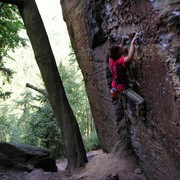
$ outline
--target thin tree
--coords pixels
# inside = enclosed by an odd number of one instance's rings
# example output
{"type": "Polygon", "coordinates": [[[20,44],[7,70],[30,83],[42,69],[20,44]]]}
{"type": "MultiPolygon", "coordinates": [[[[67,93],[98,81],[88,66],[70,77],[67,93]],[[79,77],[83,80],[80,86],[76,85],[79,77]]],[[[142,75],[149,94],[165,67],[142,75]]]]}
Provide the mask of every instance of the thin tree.
{"type": "Polygon", "coordinates": [[[86,153],[82,139],[76,119],[67,99],[63,85],[60,77],[58,71],[54,56],[52,51],[46,31],[42,20],[36,4],[35,0],[0,0],[0,2],[8,3],[17,5],[19,11],[24,23],[29,38],[35,55],[35,58],[39,67],[42,76],[48,95],[49,100],[50,102],[56,118],[60,126],[61,131],[65,146],[68,163],[67,167],[71,172],[77,168],[84,166],[87,161],[86,153]]]}

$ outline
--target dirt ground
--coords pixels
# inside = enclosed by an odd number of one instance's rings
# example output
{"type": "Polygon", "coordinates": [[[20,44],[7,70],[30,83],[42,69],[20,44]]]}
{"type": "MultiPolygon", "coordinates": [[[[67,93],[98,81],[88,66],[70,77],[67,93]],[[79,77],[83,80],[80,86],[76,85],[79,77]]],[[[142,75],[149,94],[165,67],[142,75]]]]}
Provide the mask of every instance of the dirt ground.
{"type": "Polygon", "coordinates": [[[132,159],[121,159],[121,160],[117,157],[113,156],[109,154],[104,153],[100,150],[96,151],[88,152],[87,156],[89,160],[89,161],[84,169],[82,169],[80,173],[70,176],[65,170],[67,164],[67,160],[57,160],[58,172],[53,173],[47,172],[45,172],[39,169],[37,169],[31,172],[32,173],[13,171],[14,170],[8,171],[4,171],[0,170],[0,180],[107,180],[116,180],[120,179],[124,180],[129,179],[136,180],[134,179],[144,180],[146,179],[142,172],[142,170],[134,163],[132,163],[132,159]]]}

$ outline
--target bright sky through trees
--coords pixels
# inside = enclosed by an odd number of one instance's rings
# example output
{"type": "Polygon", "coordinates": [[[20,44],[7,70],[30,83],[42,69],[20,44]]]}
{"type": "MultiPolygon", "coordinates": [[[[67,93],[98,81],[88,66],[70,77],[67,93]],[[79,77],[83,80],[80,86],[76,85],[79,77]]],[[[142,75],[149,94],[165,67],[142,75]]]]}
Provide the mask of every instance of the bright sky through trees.
{"type": "Polygon", "coordinates": [[[52,1],[46,0],[36,0],[36,2],[37,4],[41,15],[47,32],[50,39],[50,42],[57,62],[59,62],[61,60],[65,60],[69,52],[69,37],[67,31],[65,22],[63,20],[60,3],[60,0],[50,0],[52,1]]]}

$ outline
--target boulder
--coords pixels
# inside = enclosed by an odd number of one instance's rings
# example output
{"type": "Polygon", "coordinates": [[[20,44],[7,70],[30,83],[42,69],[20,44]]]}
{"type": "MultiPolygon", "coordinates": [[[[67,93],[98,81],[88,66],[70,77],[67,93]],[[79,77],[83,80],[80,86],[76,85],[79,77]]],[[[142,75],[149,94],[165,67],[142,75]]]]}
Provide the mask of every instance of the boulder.
{"type": "Polygon", "coordinates": [[[44,171],[49,172],[53,172],[57,171],[57,167],[56,164],[55,159],[51,158],[50,155],[49,151],[43,148],[38,147],[29,145],[19,144],[3,142],[0,142],[0,167],[5,168],[14,168],[18,166],[19,167],[28,171],[32,171],[32,169],[37,168],[43,169],[44,171]]]}

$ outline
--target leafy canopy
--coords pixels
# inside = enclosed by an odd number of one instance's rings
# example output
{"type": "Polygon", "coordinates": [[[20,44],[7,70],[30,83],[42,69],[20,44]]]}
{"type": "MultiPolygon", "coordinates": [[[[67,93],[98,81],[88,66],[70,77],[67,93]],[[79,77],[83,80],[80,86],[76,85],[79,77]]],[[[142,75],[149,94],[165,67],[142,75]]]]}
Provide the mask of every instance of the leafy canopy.
{"type": "Polygon", "coordinates": [[[5,64],[6,60],[13,60],[13,56],[12,58],[8,53],[18,47],[24,46],[26,45],[26,41],[25,39],[20,37],[19,34],[20,30],[25,28],[24,27],[24,26],[21,19],[17,9],[16,6],[11,5],[7,4],[2,4],[1,2],[0,7],[0,67],[1,79],[0,98],[2,98],[4,99],[10,95],[12,93],[4,91],[2,87],[8,82],[12,79],[14,71],[6,67],[5,64]]]}

